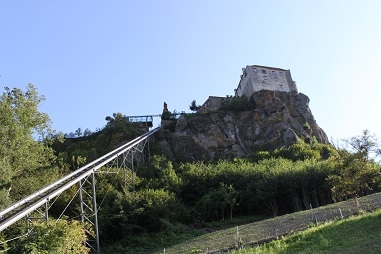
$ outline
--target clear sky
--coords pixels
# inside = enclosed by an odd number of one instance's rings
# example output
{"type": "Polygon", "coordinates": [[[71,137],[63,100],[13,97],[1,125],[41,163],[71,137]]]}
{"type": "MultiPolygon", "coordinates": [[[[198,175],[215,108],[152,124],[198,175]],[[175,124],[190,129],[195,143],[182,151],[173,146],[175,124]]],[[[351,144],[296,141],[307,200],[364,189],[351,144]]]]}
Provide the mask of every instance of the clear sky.
{"type": "Polygon", "coordinates": [[[71,1],[42,1],[0,0],[0,85],[25,89],[28,83],[33,83],[46,100],[41,106],[40,110],[49,114],[55,129],[64,133],[73,132],[79,127],[93,131],[106,125],[105,117],[119,111],[125,115],[140,115],[161,114],[164,102],[168,103],[168,109],[188,112],[192,99],[201,104],[211,95],[218,96],[233,95],[239,81],[242,67],[249,65],[261,65],[290,69],[294,80],[298,83],[299,92],[309,95],[311,109],[319,126],[334,140],[352,137],[366,128],[381,138],[380,116],[381,102],[381,0],[350,1],[346,0],[312,1],[271,1],[175,0],[97,1],[93,0],[71,1]]]}

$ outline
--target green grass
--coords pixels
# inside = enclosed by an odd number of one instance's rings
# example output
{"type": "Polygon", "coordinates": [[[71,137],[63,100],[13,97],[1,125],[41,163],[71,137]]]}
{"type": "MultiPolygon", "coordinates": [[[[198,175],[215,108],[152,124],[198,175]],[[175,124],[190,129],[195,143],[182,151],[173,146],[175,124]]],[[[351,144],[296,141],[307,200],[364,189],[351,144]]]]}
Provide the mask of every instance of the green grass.
{"type": "Polygon", "coordinates": [[[264,253],[268,254],[275,253],[279,254],[294,253],[347,253],[381,253],[381,210],[371,213],[362,215],[339,221],[329,222],[283,238],[279,240],[268,243],[258,247],[234,252],[232,253],[264,253]]]}

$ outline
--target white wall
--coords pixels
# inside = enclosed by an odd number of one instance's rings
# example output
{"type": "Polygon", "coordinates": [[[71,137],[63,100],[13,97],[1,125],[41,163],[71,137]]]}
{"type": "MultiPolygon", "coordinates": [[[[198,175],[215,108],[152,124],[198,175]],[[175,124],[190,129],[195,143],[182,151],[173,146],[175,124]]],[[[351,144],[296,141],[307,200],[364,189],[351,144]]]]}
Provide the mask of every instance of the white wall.
{"type": "Polygon", "coordinates": [[[287,79],[286,74],[290,75],[289,70],[285,70],[281,69],[264,67],[260,66],[248,66],[243,69],[243,73],[235,94],[237,96],[241,96],[245,94],[250,97],[252,93],[262,90],[281,91],[289,92],[293,90],[291,84],[289,84],[287,79]]]}

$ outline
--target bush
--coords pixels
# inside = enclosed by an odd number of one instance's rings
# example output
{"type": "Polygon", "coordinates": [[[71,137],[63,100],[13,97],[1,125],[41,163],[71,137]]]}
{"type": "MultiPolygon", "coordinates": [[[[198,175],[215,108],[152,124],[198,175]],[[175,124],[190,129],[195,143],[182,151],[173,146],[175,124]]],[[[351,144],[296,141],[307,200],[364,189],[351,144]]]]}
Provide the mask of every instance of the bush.
{"type": "Polygon", "coordinates": [[[186,221],[187,217],[187,213],[183,204],[176,198],[174,193],[161,189],[153,190],[155,189],[145,189],[134,193],[125,190],[124,194],[119,194],[116,201],[116,205],[120,209],[114,217],[118,220],[118,223],[123,230],[126,236],[131,233],[148,233],[157,232],[168,227],[168,223],[173,223],[186,221]]]}
{"type": "Polygon", "coordinates": [[[240,97],[234,97],[228,98],[226,99],[221,107],[222,110],[243,111],[246,110],[253,109],[255,108],[255,104],[253,100],[250,99],[246,96],[244,95],[240,97]]]}
{"type": "Polygon", "coordinates": [[[69,221],[61,219],[55,222],[50,222],[48,225],[44,222],[37,222],[34,224],[34,228],[31,234],[27,237],[22,239],[21,242],[15,242],[15,244],[11,246],[8,253],[39,253],[44,254],[57,253],[55,254],[64,253],[89,253],[90,249],[84,246],[83,243],[86,239],[86,236],[79,221],[69,221]]]}

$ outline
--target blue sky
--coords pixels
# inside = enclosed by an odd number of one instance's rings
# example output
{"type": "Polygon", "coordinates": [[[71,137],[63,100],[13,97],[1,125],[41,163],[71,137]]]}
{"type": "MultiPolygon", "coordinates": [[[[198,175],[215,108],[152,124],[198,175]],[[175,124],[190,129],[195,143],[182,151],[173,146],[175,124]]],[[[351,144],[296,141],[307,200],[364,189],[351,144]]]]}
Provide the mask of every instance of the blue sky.
{"type": "Polygon", "coordinates": [[[202,104],[209,95],[219,96],[232,95],[239,81],[242,66],[251,65],[263,65],[289,69],[301,92],[309,96],[311,109],[319,126],[334,140],[351,137],[367,129],[381,138],[380,118],[381,100],[381,27],[381,1],[252,1],[197,1],[126,1],[38,1],[0,1],[0,85],[25,89],[28,83],[33,83],[46,100],[41,106],[40,110],[48,113],[56,130],[68,133],[78,128],[94,130],[106,124],[105,117],[119,111],[126,115],[140,115],[161,114],[164,101],[170,110],[189,112],[189,105],[193,99],[202,104]]]}

